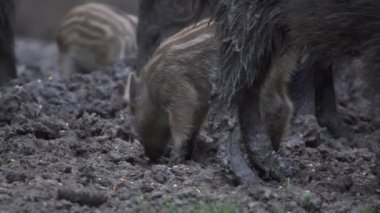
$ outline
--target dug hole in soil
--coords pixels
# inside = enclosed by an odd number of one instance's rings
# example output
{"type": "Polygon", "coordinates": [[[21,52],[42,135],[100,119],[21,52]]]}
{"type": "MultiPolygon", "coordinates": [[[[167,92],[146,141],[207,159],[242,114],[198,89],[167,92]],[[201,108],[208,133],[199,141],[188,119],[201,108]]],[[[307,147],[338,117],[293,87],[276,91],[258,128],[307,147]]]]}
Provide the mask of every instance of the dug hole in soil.
{"type": "Polygon", "coordinates": [[[122,98],[127,77],[133,63],[133,59],[118,62],[107,68],[90,74],[79,74],[66,79],[60,77],[57,70],[57,50],[54,43],[28,39],[18,39],[16,47],[19,77],[0,90],[0,212],[176,212],[192,211],[200,205],[230,205],[240,212],[356,212],[367,209],[380,213],[380,194],[374,170],[376,145],[380,140],[379,119],[363,93],[362,82],[353,80],[356,72],[342,71],[338,83],[339,109],[344,115],[344,120],[355,134],[351,142],[344,138],[335,139],[323,128],[317,127],[315,119],[307,117],[298,119],[284,142],[278,155],[289,161],[294,168],[295,176],[282,182],[267,182],[262,185],[238,185],[228,170],[224,151],[236,123],[236,119],[231,118],[228,113],[210,113],[207,130],[202,131],[193,160],[172,167],[164,163],[152,164],[145,158],[142,146],[131,137],[131,122],[127,107],[122,98]]]}

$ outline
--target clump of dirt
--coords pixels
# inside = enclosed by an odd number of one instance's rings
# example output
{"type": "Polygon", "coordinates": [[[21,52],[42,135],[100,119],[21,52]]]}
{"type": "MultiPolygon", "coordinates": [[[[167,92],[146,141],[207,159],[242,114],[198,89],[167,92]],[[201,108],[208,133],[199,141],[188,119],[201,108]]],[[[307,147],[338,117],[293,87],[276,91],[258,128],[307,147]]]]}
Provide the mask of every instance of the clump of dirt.
{"type": "Polygon", "coordinates": [[[2,212],[167,212],[194,210],[200,204],[227,204],[242,212],[357,212],[361,207],[380,211],[379,187],[374,173],[375,153],[380,137],[380,131],[369,105],[363,105],[365,99],[360,94],[360,85],[352,85],[340,92],[340,109],[349,119],[345,120],[354,132],[353,140],[332,138],[326,129],[318,127],[314,117],[298,118],[278,155],[289,162],[294,172],[294,176],[282,182],[267,182],[261,185],[238,185],[236,176],[248,174],[232,175],[226,165],[237,167],[244,156],[227,156],[225,151],[238,137],[237,121],[221,106],[212,108],[207,126],[199,137],[193,160],[174,166],[150,163],[144,154],[142,146],[132,138],[131,119],[122,97],[127,77],[134,63],[133,58],[118,62],[103,70],[83,75],[79,74],[66,79],[60,78],[57,69],[57,55],[55,45],[49,42],[18,39],[17,48],[20,77],[0,90],[0,208],[2,212]]]}

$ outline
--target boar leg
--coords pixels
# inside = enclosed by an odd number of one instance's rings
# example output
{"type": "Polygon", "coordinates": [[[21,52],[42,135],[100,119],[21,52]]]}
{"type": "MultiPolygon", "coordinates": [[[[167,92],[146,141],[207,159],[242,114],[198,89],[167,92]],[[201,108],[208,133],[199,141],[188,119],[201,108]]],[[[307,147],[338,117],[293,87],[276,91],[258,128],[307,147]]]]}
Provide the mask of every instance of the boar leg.
{"type": "Polygon", "coordinates": [[[14,4],[12,0],[3,0],[0,3],[0,86],[1,86],[7,83],[12,79],[16,78],[17,74],[16,69],[14,46],[14,4]]]}
{"type": "Polygon", "coordinates": [[[265,126],[261,118],[259,107],[259,97],[260,95],[256,92],[247,92],[239,97],[245,97],[240,100],[238,108],[239,123],[241,130],[241,147],[246,155],[248,160],[249,167],[256,172],[259,176],[263,178],[278,179],[278,169],[271,165],[273,161],[272,149],[270,144],[270,140],[265,130],[265,126]]]}
{"type": "Polygon", "coordinates": [[[170,161],[173,163],[180,163],[184,161],[191,154],[193,147],[193,142],[208,111],[208,106],[203,106],[196,104],[192,103],[183,104],[182,106],[177,106],[176,109],[169,113],[169,121],[171,129],[171,133],[173,141],[173,147],[170,161]]]}
{"type": "Polygon", "coordinates": [[[268,77],[262,88],[257,85],[255,91],[246,91],[246,94],[239,96],[244,98],[239,104],[238,112],[240,125],[242,134],[242,143],[247,154],[251,165],[259,174],[262,178],[279,179],[284,177],[284,172],[289,174],[291,167],[287,167],[284,163],[277,160],[272,150],[278,150],[280,142],[287,129],[292,113],[292,105],[287,94],[287,83],[296,61],[295,53],[289,52],[283,56],[277,59],[270,70],[268,77]],[[272,141],[272,147],[269,142],[272,141]]]}
{"type": "Polygon", "coordinates": [[[241,137],[241,134],[238,128],[236,128],[229,134],[227,149],[226,149],[228,161],[228,166],[235,176],[238,183],[243,184],[260,184],[263,182],[260,178],[251,167],[246,160],[244,155],[246,154],[243,150],[239,141],[241,137]]]}
{"type": "Polygon", "coordinates": [[[315,99],[314,76],[314,71],[303,67],[298,69],[297,69],[295,73],[292,78],[290,85],[290,93],[294,107],[295,111],[294,115],[297,117],[305,115],[311,115],[315,116],[315,99]]]}
{"type": "Polygon", "coordinates": [[[339,113],[337,109],[332,68],[332,66],[327,66],[319,61],[315,62],[310,64],[307,63],[300,66],[302,66],[293,76],[290,88],[293,101],[295,105],[295,117],[306,115],[311,115],[317,118],[320,126],[327,127],[334,137],[346,136],[350,138],[350,133],[344,125],[339,113]]]}
{"type": "Polygon", "coordinates": [[[16,78],[16,73],[15,62],[14,58],[9,58],[0,56],[0,86],[7,84],[10,80],[16,78]]]}
{"type": "Polygon", "coordinates": [[[326,69],[318,71],[318,74],[315,74],[316,102],[316,113],[319,124],[324,127],[327,127],[332,135],[335,137],[339,137],[343,136],[351,138],[350,132],[343,122],[340,114],[337,109],[337,104],[332,68],[331,66],[326,69]]]}
{"type": "Polygon", "coordinates": [[[288,84],[291,74],[295,67],[297,57],[295,53],[291,51],[285,54],[281,57],[275,60],[270,70],[269,75],[264,84],[260,98],[260,107],[261,115],[263,119],[266,129],[271,140],[273,149],[276,151],[279,149],[280,143],[288,128],[293,111],[293,106],[287,93],[288,84]]]}

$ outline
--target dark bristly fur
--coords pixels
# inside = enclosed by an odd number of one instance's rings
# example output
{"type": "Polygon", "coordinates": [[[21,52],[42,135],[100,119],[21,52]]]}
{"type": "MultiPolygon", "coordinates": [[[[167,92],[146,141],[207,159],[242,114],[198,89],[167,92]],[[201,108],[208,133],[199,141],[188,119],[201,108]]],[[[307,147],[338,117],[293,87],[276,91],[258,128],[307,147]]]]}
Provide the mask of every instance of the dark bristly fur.
{"type": "Polygon", "coordinates": [[[14,5],[13,0],[1,0],[0,3],[0,86],[8,82],[12,79],[16,77],[15,55],[14,52],[14,5]]]}
{"type": "Polygon", "coordinates": [[[285,29],[280,23],[283,18],[281,12],[280,4],[278,0],[255,1],[227,0],[220,0],[217,12],[215,16],[218,30],[217,34],[221,42],[221,67],[222,69],[220,81],[221,95],[226,98],[231,102],[235,97],[240,99],[240,90],[255,87],[263,82],[267,75],[267,71],[270,67],[274,58],[279,57],[283,46],[285,29]]]}
{"type": "MultiPolygon", "coordinates": [[[[287,9],[293,45],[300,47],[307,46],[306,50],[310,53],[313,60],[317,60],[324,61],[326,67],[336,63],[355,58],[359,58],[363,61],[364,69],[362,74],[367,83],[373,88],[374,95],[373,104],[377,108],[380,103],[378,96],[380,92],[380,1],[376,0],[333,0],[290,0],[287,9]],[[304,12],[300,13],[301,9],[304,12]]],[[[376,164],[375,171],[380,185],[380,144],[377,143],[376,164]]]]}
{"type": "MultiPolygon", "coordinates": [[[[372,0],[344,0],[346,1],[312,0],[308,1],[302,0],[290,0],[287,4],[285,9],[290,30],[289,37],[292,45],[304,50],[309,56],[309,63],[305,64],[305,68],[310,74],[314,76],[314,82],[310,81],[309,84],[315,84],[315,107],[318,120],[321,126],[326,126],[334,136],[343,136],[350,137],[351,134],[345,126],[337,110],[335,95],[333,75],[333,66],[345,63],[350,63],[354,58],[358,58],[363,62],[364,66],[360,74],[370,88],[367,96],[373,98],[373,107],[379,104],[375,96],[379,94],[380,86],[380,16],[378,12],[380,8],[380,2],[372,0]]],[[[308,91],[304,87],[297,90],[308,91]]]]}
{"type": "MultiPolygon", "coordinates": [[[[226,0],[220,0],[215,17],[218,31],[217,34],[221,43],[221,71],[219,81],[219,87],[220,95],[227,100],[233,106],[239,106],[239,111],[244,110],[241,105],[250,105],[246,103],[254,100],[259,102],[255,109],[249,109],[261,114],[263,118],[263,123],[257,120],[258,116],[251,116],[256,117],[255,121],[240,121],[241,125],[247,125],[244,123],[253,123],[257,129],[263,125],[267,126],[267,130],[271,138],[273,147],[278,150],[279,140],[286,129],[288,121],[292,112],[292,107],[286,95],[285,86],[290,74],[290,70],[282,70],[282,67],[293,66],[294,61],[284,61],[281,57],[287,57],[286,54],[294,55],[291,50],[285,54],[286,34],[286,26],[282,23],[284,18],[282,11],[281,2],[277,0],[256,1],[226,0]],[[272,88],[263,85],[269,75],[271,69],[280,75],[272,75],[266,84],[276,88],[272,88]],[[265,90],[265,88],[276,90],[271,93],[265,90]],[[265,104],[273,102],[273,104],[268,106],[265,104]],[[266,97],[261,100],[260,96],[266,97]],[[277,120],[275,123],[273,119],[277,120]]],[[[239,114],[246,114],[240,111],[239,114]]]]}
{"type": "MultiPolygon", "coordinates": [[[[308,73],[308,82],[304,82],[300,85],[293,87],[292,95],[302,93],[304,97],[300,97],[301,103],[299,100],[295,100],[297,115],[302,115],[304,110],[297,106],[299,104],[309,106],[308,113],[316,116],[320,125],[327,128],[334,137],[344,136],[350,138],[351,134],[349,130],[343,122],[337,108],[334,86],[334,66],[344,63],[349,63],[354,58],[359,58],[365,66],[361,73],[362,76],[370,87],[369,92],[365,95],[375,97],[373,92],[380,90],[379,65],[379,35],[380,17],[377,12],[379,7],[379,2],[371,0],[356,0],[334,1],[322,0],[318,1],[314,0],[309,1],[299,0],[288,0],[284,9],[287,19],[287,24],[289,27],[289,40],[291,45],[303,50],[309,56],[307,62],[303,65],[302,69],[308,73]],[[312,96],[316,96],[313,98],[308,98],[312,96]]],[[[295,78],[300,77],[299,72],[297,72],[295,78]]],[[[296,81],[291,85],[293,86],[298,83],[296,81]]]]}
{"type": "MultiPolygon", "coordinates": [[[[336,112],[335,94],[333,87],[332,68],[335,63],[340,63],[347,59],[359,57],[363,60],[367,67],[366,75],[373,86],[379,88],[380,40],[379,14],[380,8],[378,0],[219,0],[214,18],[217,26],[217,35],[221,44],[221,71],[219,75],[219,86],[220,96],[226,99],[233,106],[237,106],[242,134],[242,142],[249,145],[253,151],[250,155],[258,154],[263,151],[256,147],[262,146],[266,142],[259,136],[262,132],[262,126],[264,126],[272,142],[272,147],[276,150],[287,126],[292,109],[285,86],[295,68],[295,61],[301,54],[309,56],[303,69],[313,68],[311,79],[311,84],[315,84],[315,91],[310,90],[311,94],[316,96],[315,105],[322,108],[322,117],[328,117],[335,112],[326,112],[331,109],[336,112]],[[312,65],[322,69],[322,75],[312,65]],[[288,59],[282,61],[283,56],[288,59]]],[[[250,156],[251,162],[261,169],[266,168],[257,158],[250,156]]]]}
{"type": "Polygon", "coordinates": [[[193,0],[189,1],[181,0],[141,0],[139,6],[139,23],[137,29],[138,56],[137,59],[137,68],[141,68],[148,60],[160,43],[160,42],[174,34],[183,28],[203,17],[208,17],[208,12],[207,7],[203,7],[205,1],[201,0],[193,0]]]}
{"type": "Polygon", "coordinates": [[[355,57],[360,57],[369,71],[365,73],[372,84],[380,89],[379,83],[380,57],[380,17],[379,13],[380,7],[380,2],[375,0],[310,0],[288,0],[286,10],[290,28],[290,33],[292,44],[300,48],[307,46],[306,51],[312,55],[313,60],[322,60],[328,66],[334,63],[338,63],[348,59],[349,60],[355,57]]]}
{"type": "Polygon", "coordinates": [[[165,152],[171,140],[173,145],[173,149],[171,157],[171,162],[176,163],[183,161],[188,153],[188,149],[192,147],[193,140],[196,136],[208,112],[211,89],[211,84],[209,77],[217,63],[217,55],[218,48],[216,44],[214,33],[214,26],[206,19],[196,25],[191,25],[165,40],[156,50],[149,61],[144,65],[137,75],[133,73],[129,78],[126,91],[126,99],[129,104],[132,113],[134,117],[134,123],[141,142],[145,149],[146,155],[152,160],[156,160],[165,152]]]}

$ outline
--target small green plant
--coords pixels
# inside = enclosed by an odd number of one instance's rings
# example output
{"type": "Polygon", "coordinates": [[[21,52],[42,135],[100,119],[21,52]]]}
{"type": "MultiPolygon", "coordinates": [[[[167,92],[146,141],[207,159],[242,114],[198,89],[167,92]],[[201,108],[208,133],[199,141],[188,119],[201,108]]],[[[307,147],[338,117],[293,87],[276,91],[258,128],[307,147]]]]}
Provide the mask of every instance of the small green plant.
{"type": "Polygon", "coordinates": [[[312,196],[310,192],[311,191],[305,191],[301,196],[301,205],[305,208],[311,207],[310,206],[312,202],[312,196]]]}
{"type": "Polygon", "coordinates": [[[275,212],[280,213],[286,213],[288,212],[284,205],[285,204],[283,204],[279,202],[278,202],[274,204],[275,212]]]}
{"type": "Polygon", "coordinates": [[[164,203],[166,210],[165,212],[172,213],[177,213],[188,212],[183,210],[181,212],[178,206],[173,199],[168,199],[164,201],[164,203]]]}
{"type": "Polygon", "coordinates": [[[236,213],[240,212],[237,206],[227,203],[218,204],[214,204],[210,203],[208,204],[200,203],[202,204],[198,204],[194,210],[194,213],[236,213]]]}
{"type": "Polygon", "coordinates": [[[363,206],[358,209],[358,213],[375,213],[375,210],[371,207],[367,206],[363,206]]]}
{"type": "Polygon", "coordinates": [[[143,196],[141,195],[139,196],[137,196],[136,201],[139,207],[140,212],[145,213],[149,213],[151,212],[143,200],[143,196]]]}
{"type": "Polygon", "coordinates": [[[290,193],[293,191],[293,186],[292,182],[290,178],[287,178],[287,180],[285,186],[285,192],[289,194],[290,193]]]}

